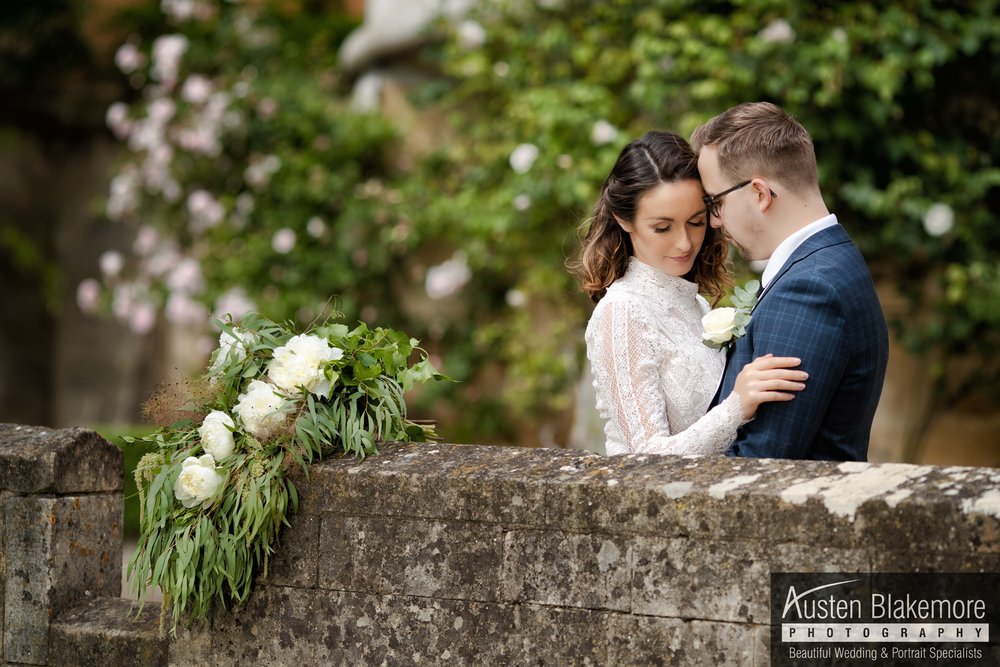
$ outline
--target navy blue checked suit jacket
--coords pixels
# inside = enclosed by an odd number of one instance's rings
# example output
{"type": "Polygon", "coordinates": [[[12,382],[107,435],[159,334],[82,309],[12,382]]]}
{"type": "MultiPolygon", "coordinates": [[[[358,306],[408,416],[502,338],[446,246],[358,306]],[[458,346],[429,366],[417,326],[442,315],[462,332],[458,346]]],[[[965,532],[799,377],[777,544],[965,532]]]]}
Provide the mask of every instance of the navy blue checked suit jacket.
{"type": "Polygon", "coordinates": [[[764,403],[758,409],[755,419],[742,426],[727,454],[733,456],[850,461],[866,461],[872,421],[882,390],[888,357],[888,332],[867,265],[842,226],[838,224],[814,234],[798,247],[761,295],[744,336],[737,340],[728,357],[725,372],[715,402],[729,395],[743,366],[765,353],[802,359],[801,369],[810,374],[805,387],[792,401],[764,403]]]}

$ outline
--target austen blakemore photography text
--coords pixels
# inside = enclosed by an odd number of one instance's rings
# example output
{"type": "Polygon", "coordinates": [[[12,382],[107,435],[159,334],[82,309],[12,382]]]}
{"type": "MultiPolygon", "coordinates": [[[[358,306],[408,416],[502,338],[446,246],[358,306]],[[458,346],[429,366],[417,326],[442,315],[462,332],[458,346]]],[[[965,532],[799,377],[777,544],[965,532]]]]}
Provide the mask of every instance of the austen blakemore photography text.
{"type": "Polygon", "coordinates": [[[771,662],[773,667],[835,665],[839,667],[866,665],[994,667],[1000,664],[1000,573],[771,573],[771,662]]]}

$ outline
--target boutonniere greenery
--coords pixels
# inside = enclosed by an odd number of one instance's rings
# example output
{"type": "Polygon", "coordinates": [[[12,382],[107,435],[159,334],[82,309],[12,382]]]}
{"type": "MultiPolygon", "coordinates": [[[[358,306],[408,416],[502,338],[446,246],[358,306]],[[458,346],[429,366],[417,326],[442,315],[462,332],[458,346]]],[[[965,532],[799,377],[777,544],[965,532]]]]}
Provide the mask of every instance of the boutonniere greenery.
{"type": "Polygon", "coordinates": [[[760,282],[756,280],[751,280],[742,287],[736,286],[731,300],[732,306],[713,309],[702,318],[703,331],[702,336],[702,341],[705,345],[714,349],[728,348],[739,338],[745,335],[747,327],[751,319],[751,312],[757,302],[757,293],[760,287],[760,282]]]}

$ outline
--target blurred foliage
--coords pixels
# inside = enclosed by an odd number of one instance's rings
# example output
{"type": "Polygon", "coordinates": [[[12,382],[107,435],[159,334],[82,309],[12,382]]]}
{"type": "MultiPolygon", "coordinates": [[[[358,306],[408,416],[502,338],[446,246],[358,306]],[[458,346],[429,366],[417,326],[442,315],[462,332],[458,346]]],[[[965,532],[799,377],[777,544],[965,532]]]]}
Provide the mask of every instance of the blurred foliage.
{"type": "Polygon", "coordinates": [[[155,451],[155,445],[141,443],[125,444],[124,437],[139,438],[152,434],[154,426],[131,425],[131,426],[98,425],[93,428],[110,443],[122,450],[123,456],[123,493],[124,503],[123,534],[126,539],[135,539],[139,533],[139,497],[134,475],[135,468],[139,461],[145,454],[155,451]]]}
{"type": "MultiPolygon", "coordinates": [[[[336,12],[318,11],[300,3],[219,4],[211,18],[174,24],[190,40],[176,88],[151,84],[142,70],[129,79],[144,96],[129,112],[141,119],[157,96],[177,101],[167,140],[198,111],[180,97],[183,78],[202,73],[228,95],[229,122],[220,132],[221,151],[213,155],[174,147],[168,169],[183,191],[173,200],[145,187],[141,204],[122,218],[157,227],[203,266],[204,286],[188,295],[212,307],[226,291],[241,285],[268,317],[312,320],[332,294],[345,315],[404,329],[420,338],[458,385],[441,385],[420,397],[440,415],[444,438],[481,441],[513,437],[569,410],[589,306],[563,265],[576,248],[576,234],[622,144],[651,128],[670,128],[685,134],[726,107],[748,100],[773,100],[798,118],[814,136],[826,201],[854,237],[879,277],[899,287],[910,305],[896,316],[897,331],[906,346],[937,364],[939,406],[1000,380],[995,360],[1000,344],[1000,228],[995,224],[1000,188],[995,90],[1000,81],[997,2],[908,0],[887,5],[856,2],[617,0],[595,3],[578,0],[480,2],[465,19],[438,24],[438,38],[411,59],[436,75],[411,88],[409,101],[423,116],[431,138],[416,149],[420,132],[350,106],[352,84],[336,67],[337,48],[354,24],[336,12]],[[205,189],[224,207],[225,221],[202,229],[192,225],[188,196],[205,189]],[[450,261],[457,267],[443,293],[431,294],[432,272],[450,261]],[[980,358],[958,377],[944,373],[955,356],[980,358]],[[258,180],[246,171],[271,156],[279,167],[258,180]],[[277,241],[281,230],[294,231],[293,250],[277,241]]],[[[171,297],[169,279],[148,275],[137,280],[143,294],[162,308],[171,297]]],[[[151,151],[138,148],[127,161],[140,172],[151,151]]]]}

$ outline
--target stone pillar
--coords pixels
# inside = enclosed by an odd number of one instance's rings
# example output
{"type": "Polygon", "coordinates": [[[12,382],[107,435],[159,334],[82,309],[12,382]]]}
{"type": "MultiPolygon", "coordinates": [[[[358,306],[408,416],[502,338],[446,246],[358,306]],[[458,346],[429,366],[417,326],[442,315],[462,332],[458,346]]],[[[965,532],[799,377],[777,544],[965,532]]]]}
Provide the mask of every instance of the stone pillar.
{"type": "Polygon", "coordinates": [[[122,453],[93,431],[81,428],[58,430],[37,427],[0,424],[0,586],[0,631],[2,635],[0,658],[4,663],[48,664],[49,630],[53,616],[88,598],[121,596],[120,568],[122,541],[122,453]]]}

